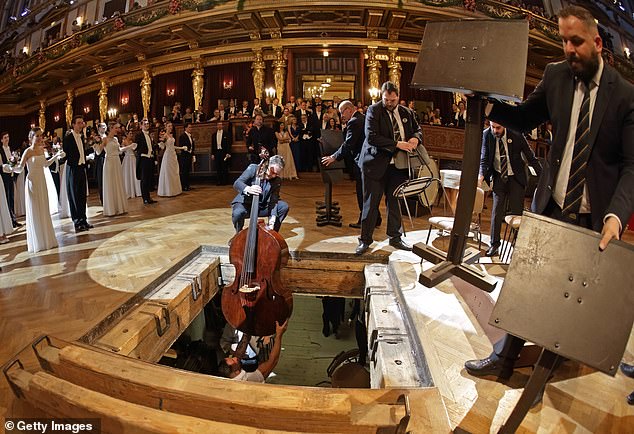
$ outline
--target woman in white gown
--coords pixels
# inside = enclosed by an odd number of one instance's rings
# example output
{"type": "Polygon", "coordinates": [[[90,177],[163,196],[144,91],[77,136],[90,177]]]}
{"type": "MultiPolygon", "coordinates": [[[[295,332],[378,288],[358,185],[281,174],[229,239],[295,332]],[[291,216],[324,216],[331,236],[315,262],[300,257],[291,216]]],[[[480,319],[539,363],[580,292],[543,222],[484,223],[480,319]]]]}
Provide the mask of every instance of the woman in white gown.
{"type": "Polygon", "coordinates": [[[25,151],[18,166],[14,168],[14,172],[21,172],[25,166],[29,169],[26,178],[25,193],[26,225],[27,243],[28,251],[33,253],[52,248],[58,245],[51,219],[48,192],[45,177],[45,170],[55,161],[62,157],[63,153],[59,152],[47,160],[42,146],[43,136],[42,130],[36,127],[30,132],[29,137],[31,145],[25,151]]]}
{"type": "MultiPolygon", "coordinates": [[[[50,214],[53,215],[59,213],[59,200],[56,186],[53,179],[51,167],[45,168],[44,173],[47,189],[50,214]]],[[[44,156],[47,160],[53,157],[53,153],[48,151],[51,148],[44,148],[44,156]]]]}
{"type": "Polygon", "coordinates": [[[167,122],[165,126],[165,132],[159,145],[164,151],[160,168],[158,188],[158,196],[168,197],[178,195],[182,193],[182,188],[180,180],[178,161],[175,150],[177,149],[182,150],[184,147],[175,146],[175,140],[173,136],[173,126],[171,122],[167,122]]]}
{"type": "Polygon", "coordinates": [[[280,122],[277,133],[276,131],[277,145],[277,153],[283,157],[286,164],[281,175],[282,179],[298,179],[295,164],[290,146],[291,138],[286,126],[283,122],[280,122]]]}
{"type": "Polygon", "coordinates": [[[134,131],[129,131],[123,141],[122,148],[124,151],[124,156],[122,165],[124,188],[127,198],[133,198],[141,196],[140,180],[137,179],[136,174],[136,159],[135,152],[137,145],[134,141],[134,131]]]}
{"type": "Polygon", "coordinates": [[[116,136],[121,133],[121,125],[117,122],[110,124],[109,130],[107,136],[102,140],[101,145],[102,149],[106,152],[103,171],[103,212],[104,216],[112,216],[127,213],[127,198],[124,188],[122,167],[119,155],[121,151],[118,140],[116,136]]]}
{"type": "Polygon", "coordinates": [[[14,208],[16,217],[20,217],[26,215],[25,202],[25,173],[21,172],[15,179],[14,200],[14,208]]]}

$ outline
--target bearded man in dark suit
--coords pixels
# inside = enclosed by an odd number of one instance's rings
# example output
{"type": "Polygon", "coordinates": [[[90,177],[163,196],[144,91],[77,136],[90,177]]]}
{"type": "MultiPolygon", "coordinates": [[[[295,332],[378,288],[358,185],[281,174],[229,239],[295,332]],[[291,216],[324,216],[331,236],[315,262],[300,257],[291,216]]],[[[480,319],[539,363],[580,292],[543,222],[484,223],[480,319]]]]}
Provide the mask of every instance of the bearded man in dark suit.
{"type": "Polygon", "coordinates": [[[479,181],[477,186],[482,187],[482,181],[486,180],[488,184],[492,186],[493,196],[493,203],[490,248],[486,251],[486,256],[495,256],[499,253],[501,225],[507,212],[512,215],[521,215],[523,211],[527,180],[523,155],[537,176],[541,173],[541,165],[523,135],[506,128],[492,121],[490,128],[483,130],[479,181]]]}
{"type": "Polygon", "coordinates": [[[397,152],[409,152],[415,150],[422,141],[422,131],[410,109],[399,105],[399,90],[393,82],[384,82],[381,88],[382,100],[370,106],[367,111],[365,122],[365,138],[358,163],[362,173],[364,202],[361,223],[361,236],[355,254],[360,255],[366,252],[373,241],[373,233],[379,214],[379,206],[382,196],[386,194],[387,222],[387,234],[390,239],[389,244],[397,249],[408,250],[413,249],[401,239],[402,233],[401,212],[394,194],[395,189],[408,178],[408,169],[398,169],[393,162],[397,152]]]}
{"type": "MultiPolygon", "coordinates": [[[[542,80],[531,95],[521,104],[514,107],[497,102],[486,107],[490,119],[515,130],[526,132],[548,120],[552,121],[554,136],[550,150],[534,196],[532,211],[563,221],[601,232],[600,250],[604,250],[612,239],[618,239],[634,208],[634,86],[623,78],[601,58],[602,42],[594,17],[584,8],[572,6],[561,9],[558,23],[566,61],[547,64],[542,80]]],[[[492,375],[508,379],[512,374],[514,365],[525,341],[512,335],[507,336],[495,344],[493,352],[486,359],[466,361],[465,366],[471,375],[492,375]]]]}

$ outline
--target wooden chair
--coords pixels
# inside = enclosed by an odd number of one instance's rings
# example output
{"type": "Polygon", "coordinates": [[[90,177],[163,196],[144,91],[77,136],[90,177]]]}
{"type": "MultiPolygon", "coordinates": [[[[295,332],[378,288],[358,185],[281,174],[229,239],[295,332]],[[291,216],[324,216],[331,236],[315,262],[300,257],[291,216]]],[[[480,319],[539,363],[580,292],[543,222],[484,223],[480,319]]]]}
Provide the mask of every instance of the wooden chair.
{"type": "Polygon", "coordinates": [[[520,215],[506,215],[505,220],[506,226],[503,238],[504,242],[500,254],[500,261],[504,263],[510,263],[511,256],[514,249],[518,231],[521,224],[522,216],[520,215]]]}
{"type": "MultiPolygon", "coordinates": [[[[483,189],[478,187],[476,193],[470,230],[470,234],[473,233],[473,237],[478,241],[478,247],[481,251],[482,238],[481,233],[481,216],[484,204],[484,193],[483,189]]],[[[430,225],[426,241],[428,245],[431,234],[432,228],[437,228],[441,233],[446,232],[451,232],[455,221],[455,217],[431,217],[429,220],[430,225]]]]}

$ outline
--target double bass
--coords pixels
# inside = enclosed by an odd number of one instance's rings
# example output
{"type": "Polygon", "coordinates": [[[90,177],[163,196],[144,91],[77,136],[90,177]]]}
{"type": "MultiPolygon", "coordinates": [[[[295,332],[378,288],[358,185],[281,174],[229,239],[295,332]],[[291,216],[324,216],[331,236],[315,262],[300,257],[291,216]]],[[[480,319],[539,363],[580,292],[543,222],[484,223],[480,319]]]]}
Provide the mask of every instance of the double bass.
{"type": "MultiPolygon", "coordinates": [[[[229,252],[230,263],[235,267],[236,277],[231,285],[223,289],[222,298],[222,310],[226,320],[230,325],[248,335],[255,336],[265,336],[274,334],[276,330],[275,323],[283,324],[290,316],[292,311],[292,292],[284,287],[280,277],[280,268],[287,263],[289,255],[287,244],[278,232],[268,228],[263,221],[258,221],[259,195],[252,195],[252,200],[249,218],[249,226],[236,234],[231,244],[229,252]]],[[[258,167],[255,185],[262,187],[267,182],[267,176],[269,171],[268,158],[264,158],[258,167]]]]}

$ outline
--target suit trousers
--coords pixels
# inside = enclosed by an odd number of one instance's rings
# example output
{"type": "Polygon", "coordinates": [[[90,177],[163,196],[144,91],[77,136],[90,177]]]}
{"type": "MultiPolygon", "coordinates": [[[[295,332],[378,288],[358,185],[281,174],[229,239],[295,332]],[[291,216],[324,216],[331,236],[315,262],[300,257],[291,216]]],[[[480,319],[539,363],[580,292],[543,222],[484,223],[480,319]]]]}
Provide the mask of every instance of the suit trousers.
{"type": "Polygon", "coordinates": [[[87,184],[86,169],[85,165],[79,165],[73,166],[67,163],[67,183],[66,185],[71,216],[75,226],[86,222],[86,202],[87,184]]]}
{"type": "Polygon", "coordinates": [[[491,233],[491,246],[500,245],[500,234],[503,220],[507,214],[516,215],[521,215],[523,210],[525,187],[518,182],[514,176],[509,176],[505,181],[496,171],[493,177],[493,203],[491,233]]]}
{"type": "Polygon", "coordinates": [[[153,186],[154,161],[152,158],[142,157],[140,159],[140,183],[143,200],[146,201],[150,200],[150,192],[153,186]]]}
{"type": "MultiPolygon", "coordinates": [[[[519,355],[525,343],[524,339],[514,336],[510,334],[506,334],[502,339],[494,344],[494,350],[492,354],[503,360],[505,365],[512,365],[519,357],[519,355]]],[[[561,213],[561,208],[551,198],[543,214],[548,217],[569,223],[572,223],[564,219],[561,213]]],[[[589,214],[581,214],[578,221],[573,223],[577,225],[588,229],[592,229],[591,219],[589,214]]]]}
{"type": "Polygon", "coordinates": [[[105,150],[102,150],[102,152],[95,156],[95,163],[96,165],[95,174],[97,182],[100,201],[103,205],[103,171],[105,160],[105,150]]]}
{"type": "MultiPolygon", "coordinates": [[[[249,214],[250,213],[251,203],[244,204],[242,203],[232,203],[232,222],[237,233],[243,229],[244,221],[249,214]]],[[[277,210],[275,223],[273,229],[278,233],[284,219],[285,219],[289,211],[289,207],[287,203],[281,200],[277,201],[277,210]]],[[[269,217],[270,215],[268,209],[260,209],[258,215],[260,217],[269,217]]]]}
{"type": "Polygon", "coordinates": [[[361,170],[353,160],[352,166],[352,170],[355,181],[355,187],[357,202],[360,213],[359,222],[361,221],[361,214],[363,210],[363,182],[361,170]]]}
{"type": "Polygon", "coordinates": [[[216,172],[217,180],[217,185],[223,185],[227,184],[228,180],[228,171],[229,161],[225,161],[225,156],[228,154],[223,150],[215,150],[213,156],[214,154],[214,164],[216,172]]]}
{"type": "Polygon", "coordinates": [[[192,164],[192,154],[182,151],[178,158],[179,164],[179,171],[180,175],[181,185],[183,189],[190,189],[190,175],[192,164]]]}
{"type": "Polygon", "coordinates": [[[360,241],[370,245],[373,241],[373,233],[379,214],[379,207],[382,196],[385,194],[385,199],[387,215],[387,234],[390,239],[399,239],[402,234],[402,225],[401,214],[397,198],[393,194],[396,188],[408,178],[408,173],[407,169],[398,169],[391,163],[386,169],[382,178],[376,180],[363,174],[363,209],[361,219],[361,234],[360,241]]]}
{"type": "Polygon", "coordinates": [[[15,222],[16,218],[14,210],[14,182],[12,174],[8,174],[2,173],[2,179],[4,186],[6,197],[7,203],[12,221],[15,222]]]}

